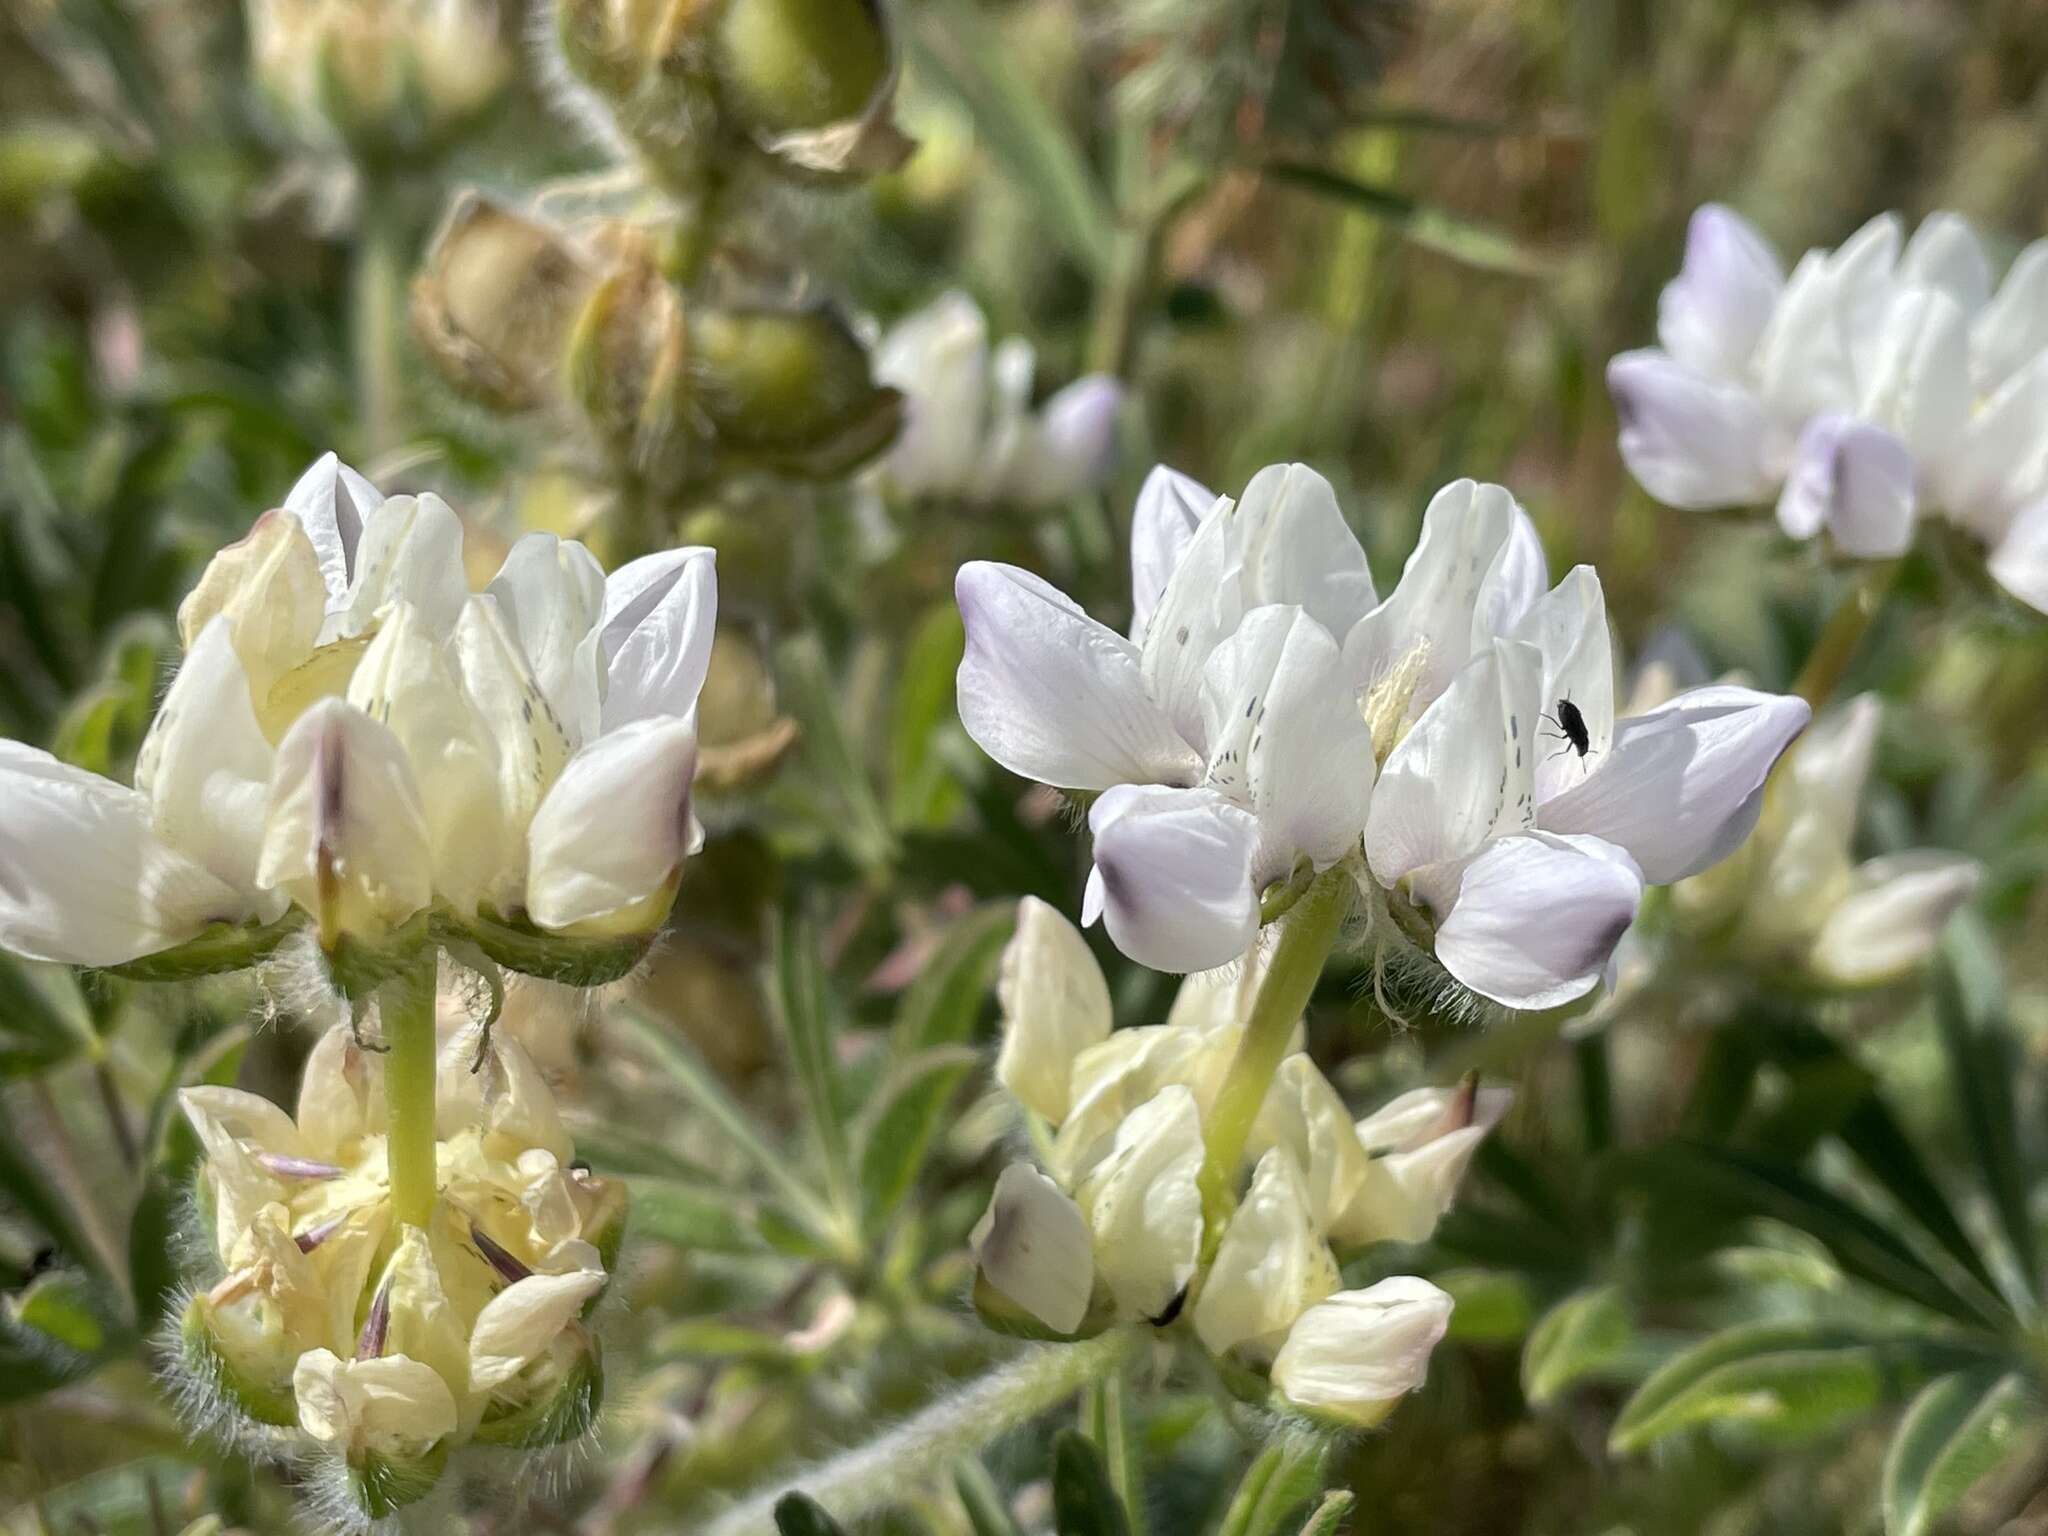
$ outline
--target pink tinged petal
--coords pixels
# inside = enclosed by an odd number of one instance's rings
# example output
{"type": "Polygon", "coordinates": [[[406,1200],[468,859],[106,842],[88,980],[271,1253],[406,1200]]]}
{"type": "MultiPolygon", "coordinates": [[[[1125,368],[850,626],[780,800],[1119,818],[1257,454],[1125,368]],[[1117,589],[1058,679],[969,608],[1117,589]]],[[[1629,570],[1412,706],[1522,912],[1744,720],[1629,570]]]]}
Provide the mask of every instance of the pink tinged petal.
{"type": "Polygon", "coordinates": [[[1985,307],[1991,295],[1991,272],[1982,244],[1966,219],[1952,212],[1937,212],[1924,219],[1904,248],[1896,273],[1903,283],[1936,288],[1948,295],[1965,313],[1973,315],[1985,307]]]}
{"type": "Polygon", "coordinates": [[[1850,890],[1824,921],[1810,951],[1810,965],[1822,978],[1844,985],[1873,985],[1899,978],[1926,961],[1950,916],[1974,894],[1982,879],[1983,867],[1973,859],[1934,850],[1913,850],[1868,861],[1852,872],[1850,890]]]}
{"type": "Polygon", "coordinates": [[[1659,297],[1658,336],[1663,348],[1683,366],[1696,373],[1732,381],[1741,379],[1784,287],[1784,274],[1775,253],[1748,222],[1723,205],[1709,204],[1697,209],[1689,222],[1683,268],[1659,297]]]}
{"type": "Polygon", "coordinates": [[[1530,826],[1535,814],[1533,793],[1542,667],[1541,652],[1520,641],[1498,641],[1460,673],[1389,755],[1371,799],[1364,846],[1373,874],[1387,887],[1416,872],[1465,858],[1491,837],[1530,826]]]}
{"type": "Polygon", "coordinates": [[[1219,498],[1192,478],[1162,464],[1151,469],[1139,491],[1133,511],[1131,534],[1132,594],[1133,614],[1130,639],[1142,646],[1149,619],[1170,578],[1206,514],[1219,498]]]}
{"type": "Polygon", "coordinates": [[[352,636],[368,631],[379,611],[394,601],[412,603],[432,633],[444,636],[451,632],[468,596],[461,521],[444,500],[430,494],[390,497],[368,515],[357,551],[350,587],[338,609],[331,609],[325,639],[352,636]]]}
{"type": "Polygon", "coordinates": [[[284,499],[284,507],[297,515],[315,549],[331,601],[344,599],[354,574],[357,553],[366,523],[385,499],[370,481],[330,452],[315,461],[301,476],[284,499]]]}
{"type": "Polygon", "coordinates": [[[1667,884],[1707,868],[1737,847],[1755,824],[1766,779],[1778,757],[1805,726],[1812,712],[1803,700],[1732,686],[1711,686],[1690,691],[1649,713],[1618,722],[1611,751],[1595,773],[1541,807],[1541,828],[1554,833],[1587,833],[1619,845],[1636,859],[1648,884],[1667,884]]]}
{"type": "Polygon", "coordinates": [[[1031,504],[1056,505],[1100,486],[1114,459],[1117,424],[1124,398],[1123,386],[1110,375],[1087,375],[1062,388],[1045,401],[1038,412],[1038,461],[1031,469],[1031,504]]]}
{"type": "Polygon", "coordinates": [[[1633,477],[1656,499],[1670,506],[1691,510],[1741,506],[1764,500],[1778,483],[1781,435],[1766,415],[1762,402],[1744,386],[1712,379],[1687,369],[1659,351],[1626,352],[1610,361],[1606,377],[1620,423],[1619,450],[1633,477]]]}
{"type": "Polygon", "coordinates": [[[1859,415],[1892,428],[1922,463],[1937,462],[1965,438],[1974,398],[1970,383],[1966,315],[1950,294],[1926,287],[1899,291],[1885,309],[1858,364],[1859,415]]]}
{"type": "Polygon", "coordinates": [[[1272,1367],[1272,1382],[1287,1399],[1308,1412],[1367,1428],[1383,1420],[1403,1396],[1423,1384],[1430,1355],[1447,1330],[1453,1306],[1451,1296],[1419,1277],[1396,1276],[1363,1289],[1341,1292],[1308,1309],[1294,1324],[1272,1367]]]}
{"type": "Polygon", "coordinates": [[[1302,855],[1325,867],[1357,847],[1363,832],[1375,774],[1371,734],[1358,709],[1336,642],[1313,617],[1294,606],[1257,607],[1211,657],[1204,679],[1204,726],[1211,753],[1205,783],[1255,813],[1262,835],[1253,876],[1260,882],[1286,875],[1302,855]]]}
{"type": "Polygon", "coordinates": [[[1241,546],[1243,601],[1247,608],[1265,604],[1296,604],[1332,635],[1343,635],[1378,602],[1365,553],[1344,518],[1328,480],[1303,464],[1286,464],[1263,468],[1248,484],[1233,513],[1241,546]]]}
{"type": "Polygon", "coordinates": [[[2023,508],[1991,555],[1987,564],[1990,574],[2013,596],[2042,612],[2048,613],[2048,499],[2023,508]]]}
{"type": "Polygon", "coordinates": [[[604,673],[597,623],[603,611],[607,584],[601,565],[583,544],[535,531],[518,538],[485,591],[498,602],[555,713],[581,742],[597,734],[604,673]]]}
{"type": "Polygon", "coordinates": [[[536,812],[528,834],[527,912],[539,926],[557,930],[614,919],[629,920],[634,928],[655,926],[667,911],[661,895],[671,896],[684,859],[702,843],[690,798],[697,754],[694,720],[661,716],[630,722],[579,751],[567,764],[536,812]],[[648,903],[661,906],[659,913],[639,910],[648,903]]]}
{"type": "Polygon", "coordinates": [[[254,888],[273,752],[255,717],[247,676],[234,646],[232,620],[219,614],[207,623],[182,663],[145,738],[136,766],[136,788],[150,798],[154,829],[165,842],[195,858],[228,885],[244,891],[254,888]]]}
{"type": "Polygon", "coordinates": [[[1084,922],[1101,917],[1118,949],[1141,964],[1167,972],[1201,971],[1239,959],[1250,948],[1259,927],[1259,903],[1251,872],[1259,831],[1254,816],[1210,790],[1123,786],[1104,792],[1091,809],[1095,862],[1084,907],[1084,922]]]}
{"type": "Polygon", "coordinates": [[[1200,760],[1147,692],[1137,646],[1089,618],[1064,595],[1027,571],[989,562],[970,562],[960,568],[955,587],[967,637],[957,681],[959,715],[970,736],[999,764],[1021,775],[1062,788],[1097,790],[1128,782],[1192,782],[1200,773],[1200,760]]]}
{"type": "Polygon", "coordinates": [[[1473,991],[1511,1008],[1544,1009],[1572,1001],[1597,986],[1622,935],[1634,920],[1643,887],[1641,873],[1625,852],[1594,837],[1563,838],[1539,833],[1497,840],[1466,867],[1454,904],[1436,931],[1436,957],[1452,975],[1473,991]]]}
{"type": "Polygon", "coordinates": [[[608,732],[628,722],[658,716],[683,717],[693,712],[707,672],[715,631],[717,598],[714,550],[693,546],[642,557],[616,570],[606,582],[599,634],[606,681],[601,727],[608,732]]]}
{"type": "Polygon", "coordinates": [[[1231,500],[1218,498],[1186,546],[1149,619],[1141,650],[1141,669],[1148,695],[1163,709],[1182,739],[1199,749],[1207,749],[1202,738],[1201,681],[1208,659],[1217,646],[1238,628],[1244,611],[1241,548],[1231,500]]]}
{"type": "Polygon", "coordinates": [[[1973,378],[1978,394],[1989,394],[2048,349],[2048,239],[2030,244],[2016,258],[1991,301],[1972,321],[1971,348],[1973,378]]]}
{"type": "Polygon", "coordinates": [[[1777,509],[1778,522],[1788,535],[1805,540],[1825,528],[1843,553],[1860,558],[1890,558],[1903,553],[1911,545],[1916,511],[1915,462],[1906,444],[1889,430],[1839,414],[1817,416],[1802,433],[1777,509]]]}
{"type": "Polygon", "coordinates": [[[1535,734],[1535,792],[1538,805],[1585,776],[1610,747],[1614,722],[1614,663],[1604,596],[1596,570],[1587,564],[1575,568],[1527,614],[1513,632],[1513,638],[1536,646],[1542,657],[1539,727],[1535,734]],[[1586,751],[1581,754],[1564,729],[1563,701],[1570,701],[1587,733],[1586,751]]]}
{"type": "Polygon", "coordinates": [[[208,922],[244,919],[257,905],[255,896],[229,886],[200,863],[171,847],[152,831],[150,802],[142,793],[58,761],[49,753],[0,739],[0,947],[30,959],[112,966],[193,938],[208,922]]]}

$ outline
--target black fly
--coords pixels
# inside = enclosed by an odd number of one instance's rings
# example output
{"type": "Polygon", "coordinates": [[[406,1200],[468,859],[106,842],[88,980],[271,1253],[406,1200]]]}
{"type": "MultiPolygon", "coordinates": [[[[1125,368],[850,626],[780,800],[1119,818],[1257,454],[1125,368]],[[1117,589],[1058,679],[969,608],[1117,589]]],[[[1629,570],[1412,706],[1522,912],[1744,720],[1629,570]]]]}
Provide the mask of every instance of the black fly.
{"type": "Polygon", "coordinates": [[[1582,713],[1567,697],[1557,701],[1555,715],[1545,714],[1542,718],[1556,728],[1565,743],[1552,757],[1567,751],[1574,752],[1583,760],[1590,749],[1590,734],[1582,713]]]}

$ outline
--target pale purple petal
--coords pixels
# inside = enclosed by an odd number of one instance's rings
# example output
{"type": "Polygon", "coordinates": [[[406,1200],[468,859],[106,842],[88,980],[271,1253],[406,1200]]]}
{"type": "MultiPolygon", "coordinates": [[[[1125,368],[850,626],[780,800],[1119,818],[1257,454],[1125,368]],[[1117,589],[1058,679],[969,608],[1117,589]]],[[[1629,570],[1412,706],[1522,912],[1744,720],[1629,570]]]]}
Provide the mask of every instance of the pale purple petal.
{"type": "Polygon", "coordinates": [[[1494,841],[1465,868],[1455,903],[1436,931],[1436,957],[1454,977],[1477,993],[1515,1009],[1540,1009],[1558,1006],[1584,995],[1599,982],[1621,937],[1634,919],[1644,885],[1641,873],[1626,852],[1596,837],[1559,837],[1536,833],[1494,841]]]}
{"type": "Polygon", "coordinates": [[[1610,361],[1606,375],[1620,425],[1619,450],[1632,475],[1652,496],[1670,506],[1691,510],[1744,506],[1765,499],[1777,485],[1783,436],[1771,423],[1759,399],[1747,387],[1711,379],[1687,369],[1659,350],[1625,352],[1610,361]]]}
{"type": "Polygon", "coordinates": [[[1192,478],[1161,463],[1150,471],[1139,491],[1133,511],[1131,535],[1132,594],[1133,616],[1129,638],[1142,646],[1148,621],[1168,582],[1203,519],[1218,499],[1215,494],[1192,478]]]}
{"type": "Polygon", "coordinates": [[[1659,298],[1658,335],[1663,348],[1685,367],[1697,373],[1732,381],[1740,379],[1785,284],[1779,260],[1754,227],[1723,205],[1709,204],[1697,209],[1689,221],[1683,268],[1659,298]]]}
{"type": "Polygon", "coordinates": [[[1839,414],[1817,416],[1802,433],[1776,513],[1786,534],[1803,540],[1826,528],[1843,553],[1860,558],[1890,558],[1903,553],[1911,544],[1916,510],[1915,463],[1905,443],[1886,429],[1839,414]]]}
{"type": "Polygon", "coordinates": [[[597,623],[599,658],[607,676],[601,727],[608,732],[629,721],[662,716],[679,718],[692,714],[707,671],[715,633],[717,602],[715,550],[691,546],[644,556],[617,569],[605,582],[602,614],[597,623]]]}
{"type": "Polygon", "coordinates": [[[1113,941],[1130,958],[1160,971],[1202,971],[1240,959],[1254,942],[1259,926],[1259,902],[1251,872],[1258,827],[1252,815],[1209,790],[1124,786],[1105,791],[1091,809],[1095,864],[1084,909],[1084,921],[1101,916],[1113,941]]]}

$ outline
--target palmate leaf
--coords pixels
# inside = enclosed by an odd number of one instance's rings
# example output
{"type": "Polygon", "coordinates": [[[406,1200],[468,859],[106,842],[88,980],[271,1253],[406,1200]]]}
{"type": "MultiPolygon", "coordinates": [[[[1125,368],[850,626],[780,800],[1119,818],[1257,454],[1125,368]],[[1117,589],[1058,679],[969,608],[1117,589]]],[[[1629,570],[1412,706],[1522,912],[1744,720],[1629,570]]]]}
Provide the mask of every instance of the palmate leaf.
{"type": "Polygon", "coordinates": [[[1953,1372],[1930,1382],[1912,1402],[1897,1427],[1883,1468],[1882,1503],[1886,1536],[1927,1536],[1935,1522],[1981,1478],[2005,1462],[2018,1446],[2032,1443],[2048,1425],[2038,1393],[2021,1375],[1990,1370],[1953,1372]]]}

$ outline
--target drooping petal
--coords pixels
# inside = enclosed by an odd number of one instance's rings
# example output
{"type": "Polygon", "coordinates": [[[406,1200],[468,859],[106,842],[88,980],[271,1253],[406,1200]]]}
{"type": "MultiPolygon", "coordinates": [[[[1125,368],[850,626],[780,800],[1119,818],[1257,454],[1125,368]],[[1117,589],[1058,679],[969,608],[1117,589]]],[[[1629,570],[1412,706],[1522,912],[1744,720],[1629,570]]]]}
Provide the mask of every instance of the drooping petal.
{"type": "Polygon", "coordinates": [[[1995,580],[2015,597],[2042,612],[2048,613],[2048,500],[2042,500],[2022,509],[2003,538],[1989,555],[1988,568],[1995,580]]]}
{"type": "Polygon", "coordinates": [[[1238,959],[1250,947],[1259,927],[1259,896],[1252,879],[1259,827],[1251,814],[1212,791],[1122,785],[1104,793],[1090,810],[1095,862],[1084,901],[1084,923],[1102,919],[1119,950],[1140,963],[1169,973],[1203,970],[1238,959]]]}
{"type": "Polygon", "coordinates": [[[1127,1115],[1116,1130],[1113,1147],[1077,1190],[1077,1202],[1089,1221],[1098,1272],[1127,1317],[1157,1319],[1170,1315],[1193,1274],[1201,1251],[1202,1219],[1198,1177],[1204,1157],[1200,1118],[1193,1094],[1185,1087],[1171,1085],[1127,1115]]]}
{"type": "Polygon", "coordinates": [[[313,547],[330,601],[339,603],[349,589],[365,524],[385,499],[367,478],[329,452],[317,459],[301,476],[284,499],[284,508],[298,516],[313,547]]]}
{"type": "Polygon", "coordinates": [[[584,1305],[603,1289],[608,1280],[604,1272],[580,1270],[556,1274],[532,1274],[518,1280],[491,1298],[482,1308],[471,1331],[469,1349],[469,1388],[472,1393],[490,1393],[513,1379],[552,1344],[556,1337],[576,1320],[584,1305]]]}
{"type": "Polygon", "coordinates": [[[1744,386],[1693,372],[1658,350],[1623,352],[1609,362],[1606,377],[1620,426],[1619,450],[1631,474],[1653,497],[1667,505],[1690,511],[1750,505],[1769,496],[1782,474],[1783,440],[1757,396],[1744,386]]]}
{"type": "Polygon", "coordinates": [[[152,830],[150,802],[139,792],[59,761],[48,753],[8,740],[0,740],[0,947],[27,958],[97,966],[120,964],[185,941],[213,921],[238,921],[255,914],[261,904],[254,891],[232,888],[196,860],[171,847],[152,830]]]}
{"type": "Polygon", "coordinates": [[[1292,1403],[1313,1414],[1366,1428],[1383,1420],[1403,1395],[1422,1385],[1430,1354],[1447,1329],[1452,1309],[1451,1296],[1421,1278],[1396,1276],[1361,1290],[1343,1291],[1308,1309],[1295,1323],[1272,1366],[1272,1382],[1292,1403]]]}
{"type": "Polygon", "coordinates": [[[1147,691],[1136,646],[1089,618],[1054,588],[1018,568],[987,562],[969,562],[958,571],[956,593],[966,631],[966,649],[958,674],[958,709],[967,733],[998,763],[1018,774],[1062,788],[1098,790],[1125,783],[1192,782],[1200,772],[1199,758],[1147,691]]]}
{"type": "Polygon", "coordinates": [[[1850,891],[1824,921],[1809,953],[1810,967],[1822,978],[1846,986],[1876,985],[1903,976],[1921,964],[1932,951],[1948,918],[1976,892],[1984,872],[1977,860],[1935,850],[1913,850],[1866,861],[1852,873],[1850,891]]]}
{"type": "Polygon", "coordinates": [[[1235,1348],[1263,1364],[1287,1337],[1288,1330],[1307,1308],[1333,1294],[1341,1283],[1337,1265],[1322,1237],[1302,1175],[1291,1152],[1278,1146],[1262,1155],[1243,1201],[1231,1216],[1191,1317],[1204,1347],[1218,1357],[1235,1348]]]}
{"type": "Polygon", "coordinates": [[[1142,647],[1151,615],[1172,574],[1205,516],[1218,500],[1214,493],[1193,479],[1161,463],[1153,468],[1140,488],[1133,511],[1131,536],[1132,597],[1133,615],[1129,638],[1142,647]]]}
{"type": "Polygon", "coordinates": [[[1056,1126],[1068,1115],[1074,1060],[1083,1050],[1108,1038],[1112,1025],[1112,1009],[1106,979],[1078,929],[1059,911],[1035,897],[1020,900],[1015,933],[1003,951],[997,989],[1004,1031],[995,1076],[1021,1103],[1056,1126]]]}
{"type": "Polygon", "coordinates": [[[981,1273],[995,1290],[1056,1333],[1074,1333],[1085,1319],[1094,1283],[1095,1265],[1091,1233],[1079,1207],[1049,1178],[1027,1163],[1012,1163],[998,1177],[990,1207],[970,1236],[970,1247],[981,1273]]]}
{"type": "Polygon", "coordinates": [[[1683,268],[1659,296],[1658,337],[1665,351],[1691,372],[1728,381],[1741,380],[1784,285],[1783,271],[1772,249],[1746,220],[1724,205],[1708,204],[1697,209],[1689,220],[1683,268]]]}
{"type": "Polygon", "coordinates": [[[275,510],[260,517],[243,539],[218,551],[178,609],[179,635],[188,652],[214,617],[226,616],[252,692],[252,703],[258,706],[276,681],[310,656],[320,630],[327,597],[318,555],[304,527],[293,513],[275,510]]]}
{"type": "Polygon", "coordinates": [[[1262,834],[1253,873],[1256,882],[1284,876],[1301,856],[1327,867],[1359,845],[1375,778],[1371,731],[1359,712],[1338,645],[1315,618],[1296,606],[1255,608],[1211,656],[1203,681],[1204,730],[1210,750],[1204,783],[1254,812],[1262,834]]]}
{"type": "Polygon", "coordinates": [[[328,697],[301,715],[279,744],[270,782],[258,877],[262,886],[281,889],[303,908],[319,917],[326,938],[342,933],[382,933],[426,907],[432,899],[432,859],[426,813],[403,748],[390,729],[343,700],[328,697]]]}
{"type": "Polygon", "coordinates": [[[1792,538],[1810,538],[1825,527],[1843,553],[1862,558],[1889,558],[1903,553],[1911,544],[1916,508],[1915,461],[1906,444],[1890,430],[1832,412],[1814,418],[1801,434],[1776,512],[1781,526],[1792,538]]]}
{"type": "Polygon", "coordinates": [[[1453,905],[1436,930],[1436,957],[1452,975],[1474,991],[1508,1007],[1533,1010],[1554,1007],[1582,996],[1598,984],[1622,935],[1634,920],[1644,882],[1632,859],[1623,851],[1594,837],[1562,837],[1533,833],[1497,840],[1466,867],[1453,905]]]}
{"type": "Polygon", "coordinates": [[[415,1460],[456,1429],[459,1417],[455,1399],[444,1379],[426,1363],[400,1355],[345,1361],[324,1347],[302,1355],[292,1375],[301,1428],[316,1442],[342,1452],[369,1452],[401,1462],[415,1460]]]}
{"type": "Polygon", "coordinates": [[[1388,887],[1420,869],[1465,858],[1491,836],[1528,825],[1535,815],[1533,794],[1542,656],[1534,646],[1520,641],[1501,641],[1470,662],[1388,756],[1372,796],[1364,847],[1374,875],[1388,887]]]}
{"type": "Polygon", "coordinates": [[[602,568],[583,544],[534,531],[517,539],[486,591],[495,598],[548,702],[576,742],[587,741],[597,733],[605,675],[597,623],[605,607],[606,581],[602,568]]]}
{"type": "Polygon", "coordinates": [[[1756,822],[1764,783],[1774,762],[1811,717],[1804,700],[1725,685],[1692,690],[1647,714],[1619,721],[1610,753],[1597,770],[1541,807],[1538,821],[1546,832],[1590,834],[1621,846],[1635,858],[1648,884],[1666,884],[1708,867],[1739,844],[1756,822]]]}
{"type": "Polygon", "coordinates": [[[1615,716],[1612,641],[1598,572],[1586,564],[1574,569],[1530,610],[1513,632],[1514,639],[1536,646],[1542,657],[1542,680],[1538,694],[1541,712],[1535,738],[1535,796],[1539,805],[1563,788],[1578,781],[1605,754],[1611,743],[1615,716]],[[1565,730],[1564,702],[1570,704],[1587,732],[1583,753],[1565,730]]]}
{"type": "Polygon", "coordinates": [[[1907,243],[1899,259],[1896,276],[1903,282],[1942,290],[1966,315],[1974,315],[1986,305],[1991,295],[1991,272],[1983,246],[1967,220],[1958,214],[1941,210],[1924,219],[1907,243]]]}
{"type": "Polygon", "coordinates": [[[387,1102],[383,1091],[383,1055],[360,1046],[349,1023],[332,1026],[317,1039],[304,1064],[295,1116],[300,1141],[307,1156],[331,1161],[344,1156],[361,1137],[385,1131],[387,1102]]]}
{"type": "Polygon", "coordinates": [[[253,891],[273,754],[254,713],[247,676],[233,642],[232,619],[219,614],[206,625],[184,659],[150,727],[137,760],[135,788],[149,797],[154,828],[165,842],[199,861],[231,888],[253,891]]]}
{"type": "Polygon", "coordinates": [[[715,551],[700,545],[645,556],[617,569],[606,581],[600,631],[606,687],[602,717],[606,732],[630,721],[656,716],[680,717],[692,713],[706,675],[714,638],[717,602],[715,551]]]}
{"type": "Polygon", "coordinates": [[[2021,251],[1987,306],[1973,318],[1971,333],[1972,381],[1979,395],[1989,395],[2048,348],[2048,240],[2037,240],[2021,251]]]}
{"type": "Polygon", "coordinates": [[[488,1051],[478,1050],[487,1032],[481,1021],[455,1031],[438,1050],[436,1065],[436,1123],[439,1136],[450,1140],[468,1130],[480,1134],[486,1154],[509,1164],[536,1147],[558,1164],[566,1164],[573,1155],[573,1145],[561,1119],[553,1091],[532,1055],[517,1041],[492,1032],[488,1051]]]}
{"type": "Polygon", "coordinates": [[[463,557],[463,534],[459,518],[442,498],[429,494],[390,497],[366,518],[346,599],[330,616],[322,635],[327,639],[359,635],[370,629],[377,613],[393,601],[412,603],[431,633],[446,637],[455,625],[468,593],[463,557]]]}
{"type": "Polygon", "coordinates": [[[694,719],[659,716],[631,721],[572,756],[534,815],[528,834],[527,911],[543,928],[590,933],[651,931],[667,914],[684,859],[701,845],[702,834],[693,813],[691,792],[697,754],[694,719]]]}
{"type": "Polygon", "coordinates": [[[1244,608],[1276,604],[1298,605],[1330,635],[1342,636],[1378,602],[1365,553],[1345,520],[1329,481],[1306,465],[1271,465],[1254,475],[1232,513],[1240,545],[1244,608]]]}

